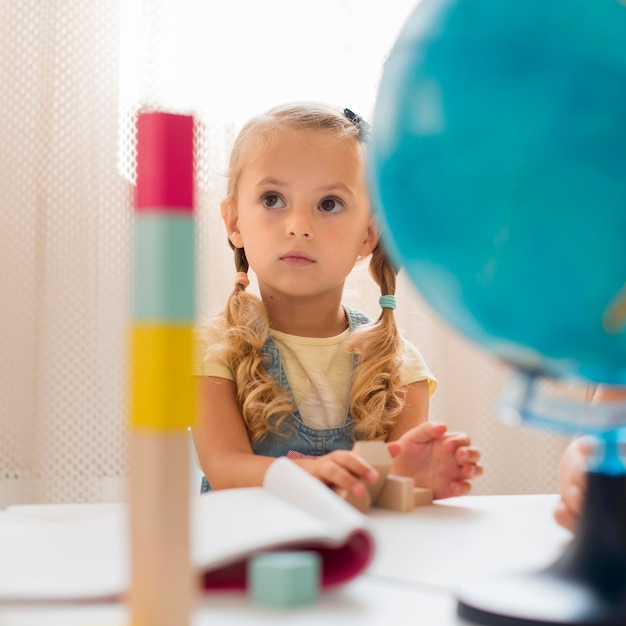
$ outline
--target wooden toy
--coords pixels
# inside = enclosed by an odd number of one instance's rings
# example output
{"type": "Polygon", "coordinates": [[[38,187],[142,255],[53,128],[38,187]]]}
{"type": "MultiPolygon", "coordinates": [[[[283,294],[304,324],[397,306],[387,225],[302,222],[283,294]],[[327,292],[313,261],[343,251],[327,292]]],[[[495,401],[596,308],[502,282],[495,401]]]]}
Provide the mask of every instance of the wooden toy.
{"type": "Polygon", "coordinates": [[[194,117],[161,112],[141,112],[137,121],[137,175],[134,228],[133,324],[131,336],[130,435],[130,470],[129,493],[131,560],[130,612],[133,626],[187,626],[190,622],[196,587],[196,576],[191,565],[189,480],[190,452],[188,429],[194,419],[196,398],[193,371],[193,342],[195,262],[194,255],[194,194],[193,159],[194,117]]]}
{"type": "Polygon", "coordinates": [[[379,507],[404,512],[414,509],[414,491],[415,487],[413,478],[397,476],[389,474],[384,482],[382,489],[375,504],[379,507]]]}
{"type": "Polygon", "coordinates": [[[376,506],[402,512],[407,512],[418,506],[432,504],[433,500],[432,489],[416,487],[413,478],[393,475],[389,473],[392,465],[392,458],[385,443],[381,441],[358,441],[353,445],[353,450],[374,466],[381,476],[376,484],[367,484],[368,492],[368,497],[357,497],[345,491],[339,493],[345,500],[363,513],[367,513],[371,506],[376,506]]]}
{"type": "Polygon", "coordinates": [[[414,507],[425,506],[433,503],[433,494],[431,489],[427,488],[418,487],[414,487],[413,496],[414,494],[414,507]]]}
{"type": "Polygon", "coordinates": [[[344,500],[356,508],[363,513],[367,513],[370,508],[372,503],[371,498],[369,491],[366,491],[363,496],[357,496],[345,490],[341,490],[337,492],[344,500]]]}
{"type": "Polygon", "coordinates": [[[361,456],[377,470],[379,474],[379,478],[378,482],[374,484],[366,483],[367,488],[370,496],[371,504],[375,504],[382,489],[385,480],[392,466],[392,458],[384,441],[357,441],[353,447],[353,451],[361,456]]]}
{"type": "Polygon", "coordinates": [[[307,551],[286,551],[284,552],[270,552],[258,554],[250,559],[247,569],[249,594],[253,602],[262,606],[273,607],[291,608],[310,604],[317,600],[319,595],[321,568],[321,557],[317,552],[307,551]]]}

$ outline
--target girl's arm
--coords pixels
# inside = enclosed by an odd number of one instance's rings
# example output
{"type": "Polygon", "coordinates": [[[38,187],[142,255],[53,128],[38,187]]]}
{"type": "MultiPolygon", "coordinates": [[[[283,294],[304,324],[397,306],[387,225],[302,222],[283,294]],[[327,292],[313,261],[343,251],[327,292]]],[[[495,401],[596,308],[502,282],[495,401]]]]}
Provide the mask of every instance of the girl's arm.
{"type": "Polygon", "coordinates": [[[274,459],[269,457],[257,456],[253,453],[236,395],[234,382],[223,378],[202,376],[199,380],[199,409],[195,424],[192,428],[194,442],[200,466],[213,489],[221,489],[235,487],[261,486],[266,470],[274,459]]]}
{"type": "Polygon", "coordinates": [[[411,429],[418,425],[428,421],[430,400],[428,384],[427,380],[421,380],[406,386],[405,404],[403,409],[389,433],[387,440],[392,441],[398,440],[401,436],[411,429]]]}
{"type": "MultiPolygon", "coordinates": [[[[255,455],[252,449],[236,395],[234,383],[226,379],[215,377],[201,377],[199,381],[199,415],[192,429],[195,446],[201,468],[213,489],[258,486],[262,485],[266,470],[275,459],[271,457],[255,455]]],[[[295,462],[312,475],[334,489],[351,491],[355,496],[364,495],[366,487],[361,481],[376,483],[378,476],[376,470],[361,457],[349,451],[334,451],[315,460],[296,460],[295,462]]]]}
{"type": "Polygon", "coordinates": [[[467,494],[471,488],[469,480],[480,476],[484,470],[479,463],[480,451],[472,445],[468,435],[461,432],[447,432],[447,427],[443,424],[428,421],[429,395],[427,380],[410,384],[407,388],[404,408],[388,438],[388,447],[393,457],[392,474],[407,476],[412,476],[418,486],[432,488],[434,498],[443,498],[467,494]]]}

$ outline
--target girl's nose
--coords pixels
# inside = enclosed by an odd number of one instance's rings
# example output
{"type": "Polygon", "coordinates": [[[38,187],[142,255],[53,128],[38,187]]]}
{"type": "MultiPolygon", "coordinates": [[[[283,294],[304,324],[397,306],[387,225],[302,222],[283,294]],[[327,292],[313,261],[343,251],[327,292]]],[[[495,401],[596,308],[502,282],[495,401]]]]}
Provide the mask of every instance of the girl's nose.
{"type": "Polygon", "coordinates": [[[287,225],[287,235],[289,238],[304,239],[311,239],[313,236],[313,232],[312,227],[307,215],[303,212],[294,211],[290,213],[287,225]]]}

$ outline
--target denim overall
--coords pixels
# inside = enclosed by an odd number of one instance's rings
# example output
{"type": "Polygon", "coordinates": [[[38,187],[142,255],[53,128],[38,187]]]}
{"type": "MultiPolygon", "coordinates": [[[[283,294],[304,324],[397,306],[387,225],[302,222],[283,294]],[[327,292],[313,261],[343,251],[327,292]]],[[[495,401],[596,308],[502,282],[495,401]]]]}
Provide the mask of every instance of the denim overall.
{"type": "MultiPolygon", "coordinates": [[[[286,456],[289,451],[294,451],[305,455],[320,456],[338,449],[350,450],[353,445],[352,433],[353,423],[348,407],[343,425],[337,428],[323,429],[319,430],[310,428],[304,424],[297,406],[293,413],[284,420],[283,424],[288,434],[282,436],[274,433],[269,433],[262,439],[252,444],[253,452],[258,455],[274,457],[286,456]]],[[[293,401],[293,393],[281,363],[280,352],[270,335],[261,351],[264,356],[264,363],[267,371],[279,385],[290,393],[293,401]]],[[[372,321],[361,312],[344,306],[351,332],[355,327],[372,321]]],[[[204,476],[202,480],[201,492],[210,491],[211,487],[204,476]]],[[[353,368],[358,357],[354,355],[353,360],[353,368]]]]}

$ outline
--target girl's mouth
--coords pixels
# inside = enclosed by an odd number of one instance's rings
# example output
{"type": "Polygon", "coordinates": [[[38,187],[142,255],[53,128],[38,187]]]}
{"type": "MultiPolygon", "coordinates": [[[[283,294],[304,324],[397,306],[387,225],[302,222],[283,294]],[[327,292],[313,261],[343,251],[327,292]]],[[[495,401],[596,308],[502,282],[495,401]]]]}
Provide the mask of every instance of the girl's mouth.
{"type": "Polygon", "coordinates": [[[289,265],[297,267],[303,267],[314,263],[316,262],[305,253],[301,251],[296,250],[292,250],[281,256],[280,260],[289,265]]]}

